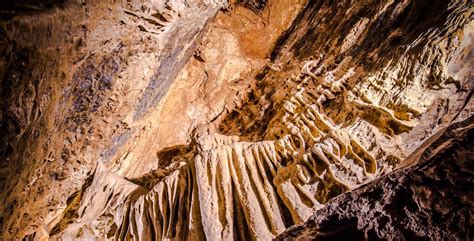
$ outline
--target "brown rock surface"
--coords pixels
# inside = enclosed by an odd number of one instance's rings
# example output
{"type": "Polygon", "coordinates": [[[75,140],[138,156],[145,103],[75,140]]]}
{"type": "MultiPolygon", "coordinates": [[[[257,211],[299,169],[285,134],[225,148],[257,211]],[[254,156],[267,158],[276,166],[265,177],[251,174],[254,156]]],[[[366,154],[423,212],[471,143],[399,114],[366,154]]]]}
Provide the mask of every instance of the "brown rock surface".
{"type": "MultiPolygon", "coordinates": [[[[0,4],[0,73],[2,77],[0,104],[0,226],[3,239],[100,240],[187,240],[272,239],[293,225],[303,223],[317,210],[329,210],[328,202],[335,197],[375,180],[374,185],[394,175],[402,175],[409,186],[414,179],[392,171],[409,166],[403,173],[416,172],[420,158],[427,162],[426,153],[451,124],[471,118],[474,108],[472,99],[474,55],[474,6],[470,1],[454,0],[359,1],[289,0],[225,0],[49,1],[39,3],[24,0],[11,4],[0,4]]],[[[399,233],[381,229],[377,237],[391,238],[399,233]]],[[[362,213],[348,211],[340,215],[358,215],[362,213]]],[[[424,231],[445,235],[433,228],[424,231]]],[[[382,192],[396,194],[396,189],[382,192]]]]}
{"type": "Polygon", "coordinates": [[[470,240],[474,235],[472,228],[473,206],[472,198],[474,194],[472,187],[474,174],[473,164],[474,158],[474,117],[465,121],[452,125],[435,141],[426,149],[417,164],[392,173],[351,192],[342,195],[332,200],[323,208],[314,213],[305,223],[291,228],[278,236],[275,240],[415,240],[470,240]]]}

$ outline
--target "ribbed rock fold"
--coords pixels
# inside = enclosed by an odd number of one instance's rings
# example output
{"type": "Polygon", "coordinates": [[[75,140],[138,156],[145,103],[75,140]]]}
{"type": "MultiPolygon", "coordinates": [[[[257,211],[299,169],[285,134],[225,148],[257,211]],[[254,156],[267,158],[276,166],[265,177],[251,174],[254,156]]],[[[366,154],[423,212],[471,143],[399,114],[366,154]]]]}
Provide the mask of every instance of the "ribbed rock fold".
{"type": "Polygon", "coordinates": [[[332,200],[322,209],[314,213],[305,223],[291,228],[278,236],[276,240],[338,240],[342,239],[361,240],[387,239],[408,240],[467,240],[474,236],[470,220],[473,214],[472,192],[473,178],[473,171],[472,164],[473,158],[474,118],[470,117],[467,121],[454,124],[446,130],[424,150],[417,164],[390,174],[352,192],[344,194],[332,200]]]}
{"type": "MultiPolygon", "coordinates": [[[[342,152],[327,153],[332,144],[334,148],[342,149],[347,147],[339,147],[336,142],[326,142],[324,152],[320,146],[316,146],[299,162],[288,161],[291,155],[298,155],[289,137],[277,142],[267,141],[254,143],[239,142],[237,137],[229,137],[212,134],[199,137],[197,142],[199,153],[184,166],[169,175],[153,187],[149,193],[131,201],[130,206],[124,207],[125,213],[117,213],[114,217],[123,216],[116,238],[121,240],[134,239],[142,240],[165,239],[215,239],[226,240],[236,238],[246,239],[253,238],[261,240],[270,239],[294,223],[303,222],[312,212],[314,206],[319,207],[328,200],[349,188],[342,183],[343,178],[335,171],[346,162],[355,162],[350,159],[339,160],[339,156],[345,156],[342,152]]],[[[361,166],[359,175],[364,176],[365,170],[361,166]]],[[[350,149],[348,153],[356,156],[350,149]]]]}

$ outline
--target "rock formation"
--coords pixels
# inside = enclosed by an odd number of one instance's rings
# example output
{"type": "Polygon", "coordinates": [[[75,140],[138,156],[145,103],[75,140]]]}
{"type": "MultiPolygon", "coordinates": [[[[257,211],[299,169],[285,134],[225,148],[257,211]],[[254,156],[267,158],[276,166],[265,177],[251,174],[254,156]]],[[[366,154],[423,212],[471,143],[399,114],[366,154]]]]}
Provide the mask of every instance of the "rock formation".
{"type": "Polygon", "coordinates": [[[472,194],[467,187],[472,184],[471,156],[474,73],[474,3],[462,0],[349,1],[301,0],[160,0],[122,1],[50,0],[43,3],[23,0],[0,5],[0,72],[1,80],[0,113],[0,231],[4,240],[258,240],[303,238],[328,239],[351,237],[362,239],[426,238],[431,239],[471,239],[472,194]]]}
{"type": "Polygon", "coordinates": [[[278,236],[277,240],[373,240],[388,239],[411,240],[468,240],[474,236],[470,219],[473,215],[473,208],[471,198],[474,193],[472,189],[473,157],[473,141],[474,135],[472,117],[467,121],[453,125],[424,151],[416,165],[390,174],[372,182],[361,188],[333,199],[323,208],[314,213],[304,224],[293,227],[278,236]]]}

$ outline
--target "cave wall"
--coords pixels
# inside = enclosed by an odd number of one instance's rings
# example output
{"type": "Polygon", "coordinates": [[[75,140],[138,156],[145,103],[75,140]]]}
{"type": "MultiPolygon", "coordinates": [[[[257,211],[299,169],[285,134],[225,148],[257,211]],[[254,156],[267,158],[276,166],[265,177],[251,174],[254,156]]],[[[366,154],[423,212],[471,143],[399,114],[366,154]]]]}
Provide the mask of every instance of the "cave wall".
{"type": "Polygon", "coordinates": [[[55,219],[65,210],[67,197],[81,190],[99,161],[108,162],[116,151],[134,133],[143,127],[130,126],[141,119],[163,96],[179,71],[193,53],[196,45],[207,22],[223,4],[218,1],[202,1],[198,3],[141,1],[137,2],[81,1],[69,1],[40,5],[26,1],[8,6],[2,12],[2,75],[1,115],[2,149],[2,199],[1,216],[4,238],[23,237],[39,228],[51,229],[55,219]]]}
{"type": "Polygon", "coordinates": [[[293,225],[303,223],[331,199],[400,168],[416,164],[426,148],[452,124],[473,116],[473,4],[468,1],[326,1],[322,0],[260,1],[151,1],[48,1],[41,4],[24,1],[2,6],[0,31],[1,53],[1,145],[0,182],[1,188],[0,223],[4,240],[19,238],[63,240],[78,238],[89,239],[271,239],[293,225]]]}

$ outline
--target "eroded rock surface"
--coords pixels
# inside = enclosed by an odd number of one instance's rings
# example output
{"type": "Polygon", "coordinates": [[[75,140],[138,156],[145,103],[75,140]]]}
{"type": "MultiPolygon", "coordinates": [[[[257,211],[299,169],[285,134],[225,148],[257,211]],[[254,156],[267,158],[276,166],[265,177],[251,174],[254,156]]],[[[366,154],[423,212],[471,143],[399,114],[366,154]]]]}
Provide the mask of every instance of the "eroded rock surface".
{"type": "Polygon", "coordinates": [[[422,153],[421,158],[417,164],[402,170],[390,174],[352,192],[344,194],[332,200],[323,208],[314,213],[304,224],[293,227],[279,236],[275,240],[339,240],[343,239],[360,240],[378,240],[385,239],[408,240],[470,240],[473,236],[472,224],[473,208],[472,197],[474,193],[472,189],[474,172],[472,164],[473,160],[474,117],[466,121],[455,124],[449,128],[422,153]]]}
{"type": "Polygon", "coordinates": [[[47,226],[47,232],[51,231],[48,219],[53,212],[61,215],[67,208],[67,198],[85,187],[86,179],[91,176],[98,162],[108,163],[115,153],[144,128],[139,119],[157,104],[193,52],[207,23],[225,3],[217,1],[201,1],[197,2],[171,1],[117,2],[113,4],[107,1],[64,1],[57,3],[38,5],[29,1],[18,1],[2,11],[2,95],[1,129],[2,133],[2,201],[1,212],[2,234],[6,240],[23,237],[47,226]]]}
{"type": "MultiPolygon", "coordinates": [[[[0,222],[4,239],[99,240],[187,240],[272,239],[293,225],[304,223],[315,211],[331,209],[326,204],[343,193],[360,187],[403,167],[417,164],[425,150],[453,123],[469,119],[474,111],[472,98],[474,53],[474,5],[468,1],[390,1],[248,0],[242,1],[192,0],[116,2],[88,1],[35,4],[27,2],[9,5],[3,10],[0,29],[2,78],[1,117],[2,146],[0,222]]],[[[377,236],[389,238],[398,233],[384,230],[377,236]]],[[[348,210],[347,215],[362,215],[348,210]]]]}

